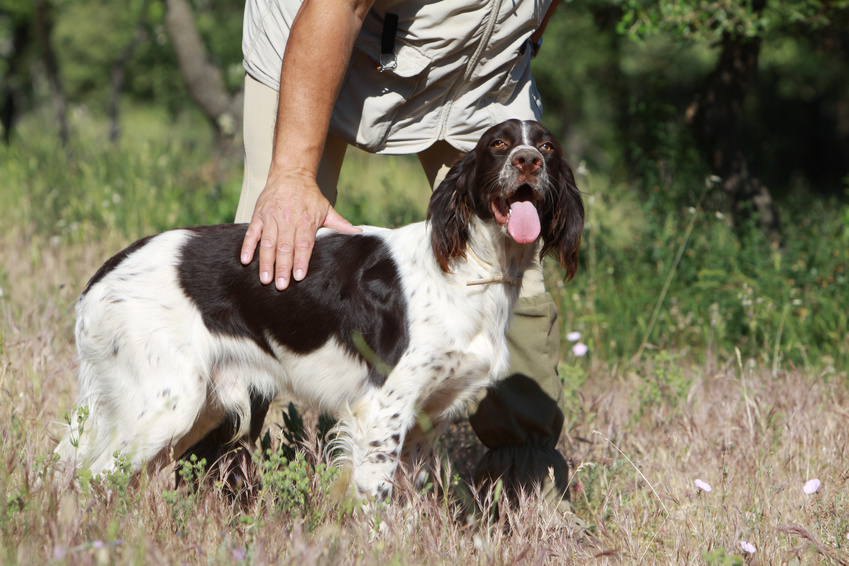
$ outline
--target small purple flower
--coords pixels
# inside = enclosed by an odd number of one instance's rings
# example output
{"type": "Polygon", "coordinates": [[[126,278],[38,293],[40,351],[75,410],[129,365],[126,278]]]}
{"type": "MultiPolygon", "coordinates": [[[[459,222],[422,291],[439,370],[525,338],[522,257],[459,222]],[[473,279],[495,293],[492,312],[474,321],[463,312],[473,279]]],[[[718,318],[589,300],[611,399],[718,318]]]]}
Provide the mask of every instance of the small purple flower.
{"type": "Polygon", "coordinates": [[[575,356],[581,357],[587,354],[589,348],[586,344],[579,342],[572,346],[572,350],[575,356]]]}
{"type": "Polygon", "coordinates": [[[803,492],[808,495],[810,495],[818,491],[821,486],[820,480],[816,479],[810,479],[803,487],[803,492]]]}
{"type": "Polygon", "coordinates": [[[712,487],[707,483],[700,479],[696,479],[694,482],[697,488],[705,492],[710,492],[712,491],[712,487]]]}
{"type": "Polygon", "coordinates": [[[745,541],[741,541],[740,544],[742,549],[746,552],[750,554],[754,554],[756,552],[756,548],[751,544],[750,543],[745,541]]]}
{"type": "Polygon", "coordinates": [[[581,339],[582,335],[581,332],[577,331],[571,331],[573,332],[569,332],[566,336],[566,339],[571,342],[576,342],[581,339]]]}
{"type": "Polygon", "coordinates": [[[104,544],[102,540],[96,540],[92,542],[92,547],[96,549],[98,549],[103,548],[104,544]]]}

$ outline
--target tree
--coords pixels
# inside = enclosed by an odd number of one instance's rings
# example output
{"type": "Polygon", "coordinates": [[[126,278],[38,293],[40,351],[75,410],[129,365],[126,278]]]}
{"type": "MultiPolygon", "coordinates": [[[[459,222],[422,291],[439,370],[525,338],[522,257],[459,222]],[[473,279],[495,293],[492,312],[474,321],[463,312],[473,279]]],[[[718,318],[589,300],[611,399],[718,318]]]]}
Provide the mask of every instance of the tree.
{"type": "Polygon", "coordinates": [[[799,34],[822,30],[831,27],[835,21],[845,17],[849,4],[846,0],[793,0],[768,4],[768,0],[625,0],[619,28],[621,32],[638,41],[657,33],[669,33],[681,43],[694,42],[704,43],[720,50],[714,69],[705,77],[687,109],[687,121],[692,128],[694,138],[705,160],[721,179],[729,208],[738,226],[753,216],[774,246],[780,246],[781,234],[778,212],[770,192],[751,165],[743,134],[745,103],[757,78],[762,41],[768,33],[799,34]]]}
{"type": "Polygon", "coordinates": [[[28,53],[28,47],[32,40],[32,27],[34,12],[31,3],[14,0],[1,0],[0,5],[0,23],[9,38],[9,46],[8,53],[1,53],[0,62],[5,61],[5,65],[0,66],[0,125],[5,144],[10,143],[14,124],[22,105],[22,99],[26,97],[24,91],[28,82],[23,79],[23,71],[28,53]]]}
{"type": "Polygon", "coordinates": [[[15,122],[25,99],[31,98],[29,71],[27,64],[34,54],[41,62],[47,79],[59,128],[60,139],[65,146],[69,138],[69,130],[67,117],[67,98],[63,84],[54,42],[53,34],[56,18],[56,6],[49,0],[39,0],[35,2],[24,0],[0,0],[0,32],[4,26],[11,40],[11,48],[4,68],[0,66],[0,76],[3,80],[0,89],[0,121],[5,142],[10,143],[15,122]]]}
{"type": "Polygon", "coordinates": [[[142,0],[137,17],[137,22],[131,36],[112,64],[110,70],[110,86],[111,90],[108,111],[110,121],[109,140],[114,143],[118,141],[121,133],[120,120],[120,102],[126,79],[126,68],[140,43],[147,39],[148,35],[146,31],[146,18],[149,4],[148,0],[142,0]]]}
{"type": "Polygon", "coordinates": [[[176,55],[181,75],[191,97],[203,112],[215,126],[219,135],[229,137],[235,136],[241,132],[242,114],[242,93],[231,94],[227,88],[220,66],[212,61],[195,23],[194,14],[187,0],[166,0],[167,10],[165,20],[168,33],[176,55]]]}

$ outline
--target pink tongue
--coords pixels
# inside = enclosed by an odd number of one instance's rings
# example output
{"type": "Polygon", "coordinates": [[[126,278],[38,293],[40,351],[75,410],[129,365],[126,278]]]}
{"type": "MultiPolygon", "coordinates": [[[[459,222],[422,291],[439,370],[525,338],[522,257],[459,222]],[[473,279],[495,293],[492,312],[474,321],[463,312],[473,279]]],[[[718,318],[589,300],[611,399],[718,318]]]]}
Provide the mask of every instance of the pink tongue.
{"type": "Polygon", "coordinates": [[[517,243],[523,244],[527,244],[536,240],[540,233],[540,223],[536,208],[530,201],[516,201],[511,204],[510,209],[510,215],[507,226],[508,232],[517,243]]]}

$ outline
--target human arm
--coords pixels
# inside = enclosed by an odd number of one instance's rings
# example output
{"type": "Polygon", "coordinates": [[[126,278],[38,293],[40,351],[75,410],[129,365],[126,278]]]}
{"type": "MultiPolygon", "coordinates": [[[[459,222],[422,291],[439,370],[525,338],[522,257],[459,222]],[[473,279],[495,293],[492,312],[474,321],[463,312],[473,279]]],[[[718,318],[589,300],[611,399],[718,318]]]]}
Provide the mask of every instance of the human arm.
{"type": "Polygon", "coordinates": [[[274,280],[278,290],[287,288],[293,275],[297,281],[306,276],[317,229],[323,226],[343,232],[351,233],[359,231],[333,209],[316,184],[316,176],[334,104],[346,72],[354,43],[364,19],[374,0],[305,0],[291,28],[282,64],[278,108],[271,164],[266,185],[259,197],[241,249],[242,264],[250,263],[258,246],[260,280],[264,285],[274,280]]]}
{"type": "Polygon", "coordinates": [[[541,40],[550,18],[559,4],[561,0],[552,0],[552,1],[543,17],[543,19],[539,26],[530,37],[530,41],[535,44],[541,40]]]}

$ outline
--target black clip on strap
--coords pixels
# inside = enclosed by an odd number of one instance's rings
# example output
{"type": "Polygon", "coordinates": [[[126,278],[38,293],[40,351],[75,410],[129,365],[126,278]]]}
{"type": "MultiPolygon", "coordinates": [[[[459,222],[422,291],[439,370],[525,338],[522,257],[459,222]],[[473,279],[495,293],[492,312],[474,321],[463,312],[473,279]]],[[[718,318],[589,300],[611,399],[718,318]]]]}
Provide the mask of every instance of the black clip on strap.
{"type": "Polygon", "coordinates": [[[381,72],[397,68],[397,59],[395,53],[395,40],[397,32],[398,22],[398,14],[386,13],[384,20],[384,26],[382,31],[381,44],[381,52],[378,69],[381,72]]]}

